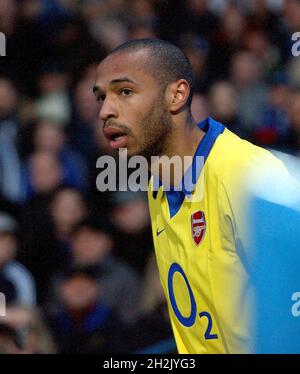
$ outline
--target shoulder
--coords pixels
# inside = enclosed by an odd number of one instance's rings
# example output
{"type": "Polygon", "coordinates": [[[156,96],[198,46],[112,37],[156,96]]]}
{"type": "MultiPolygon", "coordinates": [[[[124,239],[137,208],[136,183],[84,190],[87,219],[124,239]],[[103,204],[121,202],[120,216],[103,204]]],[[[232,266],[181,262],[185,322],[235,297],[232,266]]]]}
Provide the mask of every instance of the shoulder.
{"type": "Polygon", "coordinates": [[[215,177],[222,184],[229,186],[235,184],[239,184],[243,185],[247,181],[252,178],[265,180],[269,176],[275,175],[284,178],[290,176],[282,161],[277,158],[269,151],[253,144],[239,137],[227,129],[225,129],[224,133],[219,136],[214,146],[213,151],[207,160],[207,164],[206,171],[211,177],[215,177]]]}
{"type": "Polygon", "coordinates": [[[276,157],[269,151],[259,147],[239,137],[226,129],[217,139],[212,153],[207,161],[204,178],[207,178],[209,186],[215,186],[215,192],[221,214],[233,217],[240,225],[248,211],[254,198],[263,192],[269,195],[276,191],[276,196],[284,196],[291,188],[298,189],[296,182],[289,173],[283,162],[276,157]]]}
{"type": "Polygon", "coordinates": [[[220,162],[225,167],[230,167],[232,168],[242,166],[246,166],[273,165],[274,168],[285,169],[284,164],[269,151],[263,148],[257,146],[248,141],[241,138],[233,133],[229,130],[225,129],[224,133],[217,138],[214,148],[213,156],[211,159],[212,166],[220,166],[220,162]]]}
{"type": "Polygon", "coordinates": [[[24,280],[33,281],[33,278],[31,274],[27,268],[20,263],[16,261],[10,261],[5,267],[5,273],[11,277],[13,278],[17,277],[18,278],[23,278],[24,280]]]}

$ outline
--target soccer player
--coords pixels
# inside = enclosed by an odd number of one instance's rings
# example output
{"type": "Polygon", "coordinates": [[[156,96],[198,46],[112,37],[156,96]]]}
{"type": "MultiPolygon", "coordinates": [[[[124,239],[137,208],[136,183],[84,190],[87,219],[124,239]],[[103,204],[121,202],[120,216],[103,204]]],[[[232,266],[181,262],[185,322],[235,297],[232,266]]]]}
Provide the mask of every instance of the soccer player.
{"type": "Polygon", "coordinates": [[[168,302],[170,317],[179,353],[244,353],[253,351],[252,313],[253,309],[253,287],[250,280],[251,266],[251,255],[245,228],[248,222],[241,218],[246,210],[246,199],[249,175],[256,172],[262,176],[271,175],[284,179],[290,178],[282,163],[268,151],[257,147],[233,134],[222,124],[209,117],[197,125],[191,114],[191,105],[194,83],[191,65],[180,49],[170,43],[156,39],[145,39],[127,42],[113,50],[98,66],[94,92],[101,105],[99,114],[103,122],[103,131],[113,149],[127,148],[128,156],[143,155],[150,162],[151,156],[178,156],[182,159],[189,155],[193,161],[182,172],[180,180],[171,172],[172,189],[164,190],[165,181],[160,167],[156,168],[157,174],[151,177],[148,195],[154,243],[161,280],[168,302]],[[188,172],[193,176],[191,189],[184,188],[184,179],[188,172]],[[202,157],[204,164],[199,168],[196,157],[202,157]],[[159,189],[154,188],[155,177],[159,182],[159,189]],[[179,181],[182,186],[181,190],[174,188],[179,181]]]}

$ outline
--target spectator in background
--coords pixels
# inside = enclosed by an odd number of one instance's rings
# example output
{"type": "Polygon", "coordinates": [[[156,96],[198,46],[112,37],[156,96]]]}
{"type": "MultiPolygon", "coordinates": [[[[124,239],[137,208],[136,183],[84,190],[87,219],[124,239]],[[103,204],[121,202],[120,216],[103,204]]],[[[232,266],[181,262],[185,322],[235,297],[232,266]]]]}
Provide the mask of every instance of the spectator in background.
{"type": "MultiPolygon", "coordinates": [[[[99,61],[103,56],[103,48],[95,39],[90,32],[90,24],[84,18],[84,7],[89,3],[85,1],[80,3],[72,1],[64,1],[65,5],[76,7],[79,9],[74,9],[66,15],[58,18],[53,22],[49,21],[52,17],[48,18],[45,14],[44,21],[40,22],[42,30],[45,30],[51,53],[51,58],[60,63],[68,73],[68,74],[72,81],[76,81],[88,64],[95,61],[99,61]]],[[[96,16],[94,12],[92,16],[96,16]]],[[[100,2],[96,2],[100,5],[100,2]]]]}
{"type": "Polygon", "coordinates": [[[33,146],[35,151],[47,151],[56,155],[60,162],[63,173],[63,177],[64,183],[71,185],[79,189],[84,190],[86,186],[86,181],[87,167],[79,154],[68,146],[64,127],[59,122],[48,120],[43,120],[38,122],[33,133],[33,146]]]}
{"type": "Polygon", "coordinates": [[[19,156],[16,142],[19,125],[16,114],[17,114],[18,94],[16,89],[11,80],[4,78],[0,78],[0,193],[7,199],[14,203],[22,203],[24,196],[24,191],[22,187],[21,168],[21,162],[19,156]]]}
{"type": "Polygon", "coordinates": [[[72,260],[71,249],[71,238],[74,227],[85,217],[88,212],[88,207],[84,195],[79,191],[73,187],[61,185],[53,193],[45,197],[44,201],[33,199],[31,203],[27,205],[24,213],[23,234],[23,247],[21,259],[31,270],[38,281],[39,291],[39,301],[44,304],[49,299],[49,286],[51,278],[60,271],[63,271],[69,267],[72,260]],[[37,215],[31,217],[32,212],[37,215]]]}
{"type": "Polygon", "coordinates": [[[210,81],[208,66],[208,61],[209,45],[206,39],[199,35],[191,33],[187,33],[182,36],[180,41],[180,45],[183,51],[188,58],[191,63],[194,74],[195,80],[195,91],[200,92],[204,94],[207,93],[208,88],[210,81]]]}
{"type": "Polygon", "coordinates": [[[50,212],[52,224],[52,247],[59,247],[59,252],[60,260],[56,270],[59,268],[64,269],[68,267],[72,259],[71,250],[71,244],[73,231],[80,221],[82,221],[88,213],[88,208],[84,197],[81,192],[72,187],[62,186],[56,190],[50,203],[50,212]]]}
{"type": "Polygon", "coordinates": [[[78,83],[75,88],[74,95],[74,108],[75,106],[74,118],[70,132],[71,144],[76,151],[80,153],[89,166],[94,160],[94,155],[97,150],[97,147],[95,139],[95,129],[94,124],[98,116],[98,109],[99,105],[96,101],[93,95],[92,89],[94,82],[94,75],[96,67],[91,65],[86,71],[83,78],[78,83]]]}
{"type": "Polygon", "coordinates": [[[82,7],[82,13],[87,24],[89,32],[93,39],[107,52],[111,50],[116,46],[128,39],[128,28],[127,26],[129,6],[127,1],[123,0],[113,1],[115,0],[110,0],[102,2],[91,0],[92,1],[85,2],[82,7]]]}
{"type": "Polygon", "coordinates": [[[236,2],[231,1],[226,3],[226,6],[223,12],[221,13],[219,21],[219,27],[212,26],[215,28],[215,37],[211,45],[211,51],[209,60],[210,74],[213,80],[222,80],[227,79],[230,71],[230,66],[233,55],[240,49],[241,43],[245,34],[246,24],[245,19],[242,14],[241,11],[236,2]]]}
{"type": "Polygon", "coordinates": [[[38,283],[38,299],[41,303],[47,292],[47,284],[52,273],[59,265],[60,256],[59,255],[59,248],[52,246],[53,241],[52,232],[53,234],[52,225],[49,209],[49,205],[54,191],[63,183],[63,171],[57,158],[52,152],[46,151],[37,151],[32,154],[28,160],[27,173],[27,182],[28,198],[26,203],[22,208],[22,222],[21,226],[22,230],[22,249],[20,254],[20,258],[33,274],[38,283]]]}
{"type": "Polygon", "coordinates": [[[224,10],[221,15],[220,20],[220,26],[219,30],[223,35],[224,41],[227,41],[227,46],[233,51],[240,47],[242,37],[245,33],[246,24],[245,19],[242,13],[241,8],[236,1],[228,1],[224,10]]]}
{"type": "Polygon", "coordinates": [[[99,280],[99,272],[90,267],[72,268],[67,274],[66,272],[57,287],[60,309],[49,321],[60,353],[92,353],[96,354],[105,353],[125,353],[128,347],[127,335],[122,324],[110,309],[104,304],[102,296],[103,288],[99,280]]]}
{"type": "Polygon", "coordinates": [[[153,38],[157,37],[156,32],[157,20],[157,16],[154,7],[154,2],[145,0],[135,0],[131,2],[129,12],[130,16],[129,25],[128,33],[129,31],[128,40],[146,38],[153,38]]]}
{"type": "Polygon", "coordinates": [[[161,1],[154,1],[154,7],[157,18],[156,25],[156,33],[159,38],[178,44],[180,37],[180,32],[174,32],[174,30],[182,30],[189,31],[191,30],[186,30],[188,25],[186,14],[187,15],[186,2],[174,0],[169,0],[168,3],[161,1]],[[169,10],[172,9],[172,11],[169,10]]]}
{"type": "Polygon", "coordinates": [[[264,78],[262,74],[261,62],[253,53],[245,51],[240,51],[233,55],[231,63],[231,79],[237,93],[238,100],[237,102],[238,114],[242,128],[240,130],[248,132],[258,127],[259,125],[260,116],[267,100],[267,88],[264,82],[264,78]]]}
{"type": "Polygon", "coordinates": [[[222,123],[226,124],[226,127],[237,134],[242,137],[246,137],[248,135],[244,132],[243,134],[241,123],[239,119],[238,112],[238,97],[237,92],[234,86],[228,81],[218,81],[212,85],[209,94],[209,98],[210,110],[211,116],[222,123]]]}
{"type": "Polygon", "coordinates": [[[75,152],[67,147],[65,140],[64,130],[56,122],[48,121],[40,121],[36,127],[33,136],[33,142],[34,150],[29,157],[25,166],[24,175],[24,182],[26,186],[27,194],[27,199],[39,194],[48,194],[54,191],[60,184],[66,184],[74,187],[83,190],[87,187],[87,169],[86,165],[80,156],[75,152]]]}
{"type": "Polygon", "coordinates": [[[252,53],[259,59],[261,63],[264,76],[268,76],[279,64],[280,57],[279,50],[271,43],[267,33],[263,30],[257,29],[249,29],[245,34],[245,38],[243,41],[243,45],[246,50],[252,53]]]}
{"type": "Polygon", "coordinates": [[[150,24],[143,22],[135,21],[130,24],[128,32],[129,33],[128,40],[140,39],[149,38],[157,38],[157,36],[155,33],[154,27],[150,24]]]}
{"type": "Polygon", "coordinates": [[[300,4],[298,0],[286,0],[284,3],[283,16],[283,20],[284,24],[287,29],[287,31],[291,34],[300,30],[300,4]]]}
{"type": "Polygon", "coordinates": [[[132,352],[147,353],[176,353],[176,348],[172,330],[168,314],[168,306],[160,281],[156,260],[153,253],[149,258],[141,288],[142,292],[139,305],[139,317],[135,325],[130,332],[131,344],[132,352]]]}
{"type": "Polygon", "coordinates": [[[62,167],[56,155],[49,151],[44,150],[40,150],[33,153],[29,158],[26,169],[26,176],[25,174],[27,189],[27,194],[28,198],[34,198],[35,200],[44,199],[48,200],[49,195],[60,185],[64,183],[64,175],[62,167]]]}
{"type": "Polygon", "coordinates": [[[5,77],[0,77],[0,118],[1,132],[7,135],[7,136],[10,141],[15,141],[19,125],[17,121],[18,94],[15,86],[11,80],[5,77]]]}
{"type": "Polygon", "coordinates": [[[212,40],[214,38],[214,34],[217,29],[218,21],[217,17],[209,10],[208,5],[208,0],[187,0],[187,5],[186,26],[189,30],[201,35],[208,40],[212,40]]]}
{"type": "Polygon", "coordinates": [[[263,108],[259,127],[253,131],[252,135],[255,143],[261,146],[276,148],[281,148],[287,139],[289,128],[289,121],[288,114],[291,103],[292,95],[292,87],[290,86],[288,76],[283,72],[276,72],[272,78],[268,94],[268,100],[265,107],[263,108]]]}
{"type": "Polygon", "coordinates": [[[144,0],[133,0],[131,3],[130,14],[132,19],[136,19],[140,22],[148,25],[154,27],[157,19],[154,7],[154,3],[152,1],[144,0]]]}
{"type": "Polygon", "coordinates": [[[103,46],[106,51],[110,51],[127,40],[128,40],[128,30],[127,25],[116,17],[111,17],[113,18],[108,18],[104,19],[100,24],[100,22],[94,23],[91,31],[96,40],[103,46]]]}
{"type": "Polygon", "coordinates": [[[286,58],[285,54],[284,45],[284,28],[281,23],[279,19],[279,13],[280,9],[286,2],[284,1],[274,2],[272,7],[272,2],[264,0],[255,0],[250,2],[250,7],[249,11],[246,16],[247,27],[251,30],[257,30],[264,33],[271,43],[279,49],[280,56],[274,56],[280,59],[280,63],[286,58]],[[276,2],[277,2],[278,7],[276,7],[276,2]]]}
{"type": "Polygon", "coordinates": [[[17,20],[17,16],[16,18],[17,12],[16,1],[12,0],[13,1],[7,0],[0,0],[0,21],[2,32],[6,33],[5,34],[5,35],[9,36],[13,33],[17,20]]]}
{"type": "Polygon", "coordinates": [[[37,119],[45,119],[54,121],[65,125],[69,124],[71,117],[71,103],[68,91],[69,78],[63,67],[56,63],[49,62],[48,64],[44,66],[38,80],[39,97],[35,103],[35,110],[37,119]]]}
{"type": "Polygon", "coordinates": [[[124,260],[134,268],[139,274],[143,273],[149,255],[152,250],[151,229],[147,202],[143,193],[127,191],[125,192],[117,192],[112,195],[112,200],[111,219],[116,229],[115,237],[116,245],[116,256],[124,260]]]}
{"type": "Polygon", "coordinates": [[[209,116],[209,108],[208,101],[206,96],[197,92],[195,92],[193,96],[191,108],[192,114],[196,121],[199,122],[203,120],[209,116]]]}
{"type": "Polygon", "coordinates": [[[99,280],[102,286],[102,299],[107,306],[114,310],[120,320],[126,324],[134,323],[136,315],[137,300],[139,288],[137,275],[128,265],[116,259],[113,254],[114,241],[112,227],[107,218],[100,219],[91,219],[85,220],[78,224],[74,230],[72,237],[72,247],[71,245],[72,260],[71,264],[75,266],[91,266],[100,273],[99,280]]]}
{"type": "Polygon", "coordinates": [[[50,354],[57,353],[57,350],[50,334],[44,322],[42,317],[36,308],[25,307],[19,305],[15,305],[7,308],[5,317],[0,317],[0,354],[50,354]]]}
{"type": "Polygon", "coordinates": [[[9,301],[25,306],[36,306],[36,288],[34,279],[28,270],[15,259],[17,252],[17,236],[18,225],[14,218],[3,212],[0,212],[0,287],[0,291],[5,293],[7,283],[10,283],[14,291],[14,297],[9,301]]]}
{"type": "Polygon", "coordinates": [[[40,1],[31,1],[31,8],[29,0],[20,2],[16,0],[0,0],[0,19],[1,31],[6,35],[6,50],[7,48],[6,58],[1,59],[0,72],[14,79],[20,91],[25,92],[31,96],[35,90],[34,88],[37,74],[40,68],[41,62],[45,59],[49,52],[44,33],[41,33],[37,20],[41,6],[40,1]]]}
{"type": "Polygon", "coordinates": [[[112,194],[115,192],[109,191],[99,191],[96,183],[98,175],[105,169],[106,165],[102,168],[97,166],[97,161],[99,157],[105,155],[109,155],[116,158],[118,153],[118,151],[110,148],[107,140],[104,135],[103,130],[103,125],[102,120],[98,119],[94,121],[94,140],[97,147],[94,151],[93,156],[90,163],[89,187],[89,194],[91,209],[92,214],[96,215],[101,214],[109,214],[111,206],[112,194]]]}

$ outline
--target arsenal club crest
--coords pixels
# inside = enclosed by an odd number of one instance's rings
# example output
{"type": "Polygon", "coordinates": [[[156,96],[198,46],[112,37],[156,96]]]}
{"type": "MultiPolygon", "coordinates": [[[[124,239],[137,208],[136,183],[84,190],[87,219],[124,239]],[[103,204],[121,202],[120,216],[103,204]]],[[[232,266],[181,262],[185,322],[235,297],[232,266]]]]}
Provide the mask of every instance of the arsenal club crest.
{"type": "Polygon", "coordinates": [[[205,216],[203,211],[197,211],[191,215],[191,226],[192,234],[194,241],[196,245],[199,245],[203,239],[206,231],[206,225],[205,216]]]}

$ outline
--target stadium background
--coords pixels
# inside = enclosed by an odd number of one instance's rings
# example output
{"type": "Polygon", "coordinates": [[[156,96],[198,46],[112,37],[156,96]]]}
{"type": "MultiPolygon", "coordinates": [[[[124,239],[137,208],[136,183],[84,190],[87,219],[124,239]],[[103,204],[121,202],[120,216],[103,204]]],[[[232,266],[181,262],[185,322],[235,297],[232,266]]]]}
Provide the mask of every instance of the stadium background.
{"type": "Polygon", "coordinates": [[[159,37],[170,41],[181,47],[191,61],[196,77],[196,88],[192,108],[195,118],[200,121],[209,115],[222,122],[239,135],[261,146],[275,149],[298,156],[300,143],[300,58],[292,57],[292,33],[300,31],[300,0],[242,0],[238,1],[206,0],[0,0],[0,31],[6,35],[7,43],[6,57],[0,57],[0,289],[7,297],[7,316],[0,320],[0,351],[4,353],[49,353],[174,352],[175,348],[153,254],[147,203],[143,193],[120,192],[100,193],[96,188],[96,160],[100,155],[109,153],[101,132],[101,124],[98,118],[98,106],[92,93],[96,64],[114,47],[127,40],[148,37],[159,37]]]}

